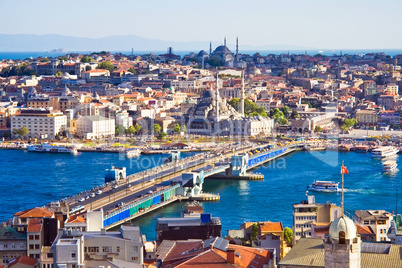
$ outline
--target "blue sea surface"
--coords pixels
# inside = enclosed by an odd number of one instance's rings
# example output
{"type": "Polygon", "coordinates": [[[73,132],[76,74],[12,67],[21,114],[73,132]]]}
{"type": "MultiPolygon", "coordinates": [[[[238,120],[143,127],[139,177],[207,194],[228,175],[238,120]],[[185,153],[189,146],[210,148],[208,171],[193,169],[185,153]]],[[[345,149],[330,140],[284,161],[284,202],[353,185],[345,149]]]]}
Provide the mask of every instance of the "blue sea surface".
{"type": "MultiPolygon", "coordinates": [[[[345,184],[345,208],[348,213],[352,213],[356,210],[373,209],[383,209],[391,212],[396,210],[396,187],[402,183],[402,171],[383,175],[381,160],[372,159],[370,153],[344,153],[333,151],[324,152],[295,152],[252,171],[265,175],[265,181],[212,180],[206,179],[203,192],[219,193],[222,199],[218,202],[203,202],[204,211],[222,219],[222,234],[226,235],[227,229],[238,229],[244,221],[281,221],[284,226],[292,226],[292,204],[306,199],[306,187],[316,180],[326,180],[341,181],[340,167],[343,160],[350,174],[344,174],[345,184]]],[[[76,155],[29,153],[19,150],[0,150],[1,167],[0,180],[2,191],[0,221],[8,220],[16,212],[58,200],[63,197],[89,189],[104,182],[104,170],[113,166],[126,166],[128,175],[160,164],[166,155],[143,156],[130,160],[119,154],[107,153],[82,153],[76,155]]],[[[156,218],[161,217],[179,217],[186,203],[172,204],[134,220],[133,224],[138,225],[149,240],[155,239],[156,218]]],[[[310,193],[316,195],[316,202],[321,203],[331,202],[340,205],[341,193],[310,193]]],[[[396,160],[401,169],[402,165],[401,156],[396,156],[396,160]]],[[[400,201],[398,206],[402,208],[400,201]]]]}

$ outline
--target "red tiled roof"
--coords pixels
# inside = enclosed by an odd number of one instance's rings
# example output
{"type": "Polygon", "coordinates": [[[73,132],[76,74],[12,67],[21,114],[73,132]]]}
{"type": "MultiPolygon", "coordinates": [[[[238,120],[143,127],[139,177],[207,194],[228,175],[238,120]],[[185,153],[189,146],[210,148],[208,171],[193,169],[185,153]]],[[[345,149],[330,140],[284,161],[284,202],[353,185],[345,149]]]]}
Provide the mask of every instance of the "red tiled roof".
{"type": "Polygon", "coordinates": [[[279,232],[283,231],[283,227],[281,222],[265,222],[260,225],[261,232],[279,232]]]}
{"type": "Polygon", "coordinates": [[[360,234],[374,234],[374,233],[370,226],[365,226],[356,224],[357,229],[357,233],[360,234]]]}
{"type": "Polygon", "coordinates": [[[30,219],[28,223],[27,232],[40,232],[42,228],[42,224],[41,219],[35,218],[31,219],[30,219]]]}
{"type": "Polygon", "coordinates": [[[41,208],[38,207],[30,209],[15,213],[14,216],[16,216],[22,218],[35,218],[52,217],[53,215],[53,213],[48,210],[44,208],[41,208]]]}
{"type": "Polygon", "coordinates": [[[221,254],[217,253],[217,251],[213,250],[208,250],[187,261],[183,263],[176,266],[176,267],[185,268],[189,267],[190,268],[204,268],[209,267],[213,268],[224,267],[237,267],[233,264],[228,264],[225,258],[222,257],[221,254]]]}
{"type": "Polygon", "coordinates": [[[11,267],[19,263],[34,267],[33,266],[37,263],[37,260],[33,258],[26,256],[21,256],[13,260],[9,263],[9,267],[11,267]]]}

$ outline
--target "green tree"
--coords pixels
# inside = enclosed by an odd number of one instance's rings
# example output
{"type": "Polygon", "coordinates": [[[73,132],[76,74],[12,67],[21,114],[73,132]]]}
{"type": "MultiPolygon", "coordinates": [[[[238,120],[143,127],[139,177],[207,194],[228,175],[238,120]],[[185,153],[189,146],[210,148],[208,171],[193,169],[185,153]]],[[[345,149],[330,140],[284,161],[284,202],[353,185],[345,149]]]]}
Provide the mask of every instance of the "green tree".
{"type": "Polygon", "coordinates": [[[251,241],[256,241],[257,239],[258,234],[259,236],[259,228],[257,224],[255,223],[254,223],[251,228],[250,237],[251,241]]]}
{"type": "Polygon", "coordinates": [[[98,69],[105,69],[109,71],[109,72],[113,72],[114,70],[114,65],[109,61],[105,61],[107,62],[103,62],[99,64],[98,65],[98,69]]]}
{"type": "Polygon", "coordinates": [[[357,120],[355,119],[345,119],[343,124],[344,124],[349,128],[354,126],[357,122],[357,120]]]}
{"type": "Polygon", "coordinates": [[[280,122],[278,121],[281,120],[284,116],[283,112],[281,111],[277,108],[273,109],[272,110],[271,108],[270,113],[271,118],[275,119],[276,122],[280,122]]]}
{"type": "Polygon", "coordinates": [[[179,123],[178,125],[177,123],[174,127],[174,132],[178,134],[180,134],[181,131],[179,123]]]}
{"type": "Polygon", "coordinates": [[[280,118],[282,119],[279,119],[278,123],[279,121],[279,124],[284,125],[288,125],[288,119],[284,118],[280,118]]]}
{"type": "Polygon", "coordinates": [[[39,61],[42,62],[49,62],[50,60],[46,57],[44,58],[43,58],[39,61]]]}
{"type": "Polygon", "coordinates": [[[139,133],[142,127],[137,123],[134,127],[135,128],[135,132],[138,133],[139,133]]]}
{"type": "MultiPolygon", "coordinates": [[[[260,107],[255,103],[254,102],[247,99],[245,99],[244,102],[244,112],[246,116],[256,116],[260,115],[264,117],[268,117],[267,116],[265,109],[262,107],[260,107]]],[[[229,101],[229,104],[238,111],[242,110],[241,109],[240,105],[240,99],[238,98],[234,98],[229,101]]]]}
{"type": "Polygon", "coordinates": [[[124,134],[126,129],[125,128],[123,125],[119,125],[115,127],[115,135],[118,136],[122,135],[124,134]]]}
{"type": "Polygon", "coordinates": [[[18,129],[14,129],[13,132],[14,135],[18,135],[22,137],[24,137],[28,135],[29,134],[29,130],[24,126],[22,128],[18,129]]]}
{"type": "Polygon", "coordinates": [[[159,139],[162,140],[166,139],[167,135],[167,133],[165,132],[161,132],[158,136],[159,139]]]}
{"type": "Polygon", "coordinates": [[[85,70],[87,71],[92,70],[92,67],[90,65],[86,65],[88,66],[85,66],[85,70]]]}
{"type": "Polygon", "coordinates": [[[185,133],[187,132],[186,125],[182,125],[181,128],[182,132],[185,133]]]}
{"type": "Polygon", "coordinates": [[[68,61],[69,59],[69,58],[65,56],[62,56],[57,59],[64,61],[68,61]]]}
{"type": "Polygon", "coordinates": [[[89,63],[93,61],[93,58],[90,57],[86,55],[87,56],[82,57],[81,60],[82,63],[89,63]]]}
{"type": "Polygon", "coordinates": [[[158,124],[154,124],[153,126],[154,132],[155,134],[159,134],[161,131],[162,130],[160,125],[158,124]]]}
{"type": "Polygon", "coordinates": [[[342,132],[345,133],[348,129],[348,128],[344,123],[341,127],[342,132]]]}
{"type": "Polygon", "coordinates": [[[283,115],[284,113],[285,118],[289,118],[289,112],[290,110],[288,106],[283,106],[282,109],[283,115]]]}
{"type": "Polygon", "coordinates": [[[213,57],[210,59],[208,59],[204,61],[213,67],[223,66],[224,65],[223,62],[220,61],[218,57],[213,57]]]}
{"type": "Polygon", "coordinates": [[[285,227],[284,230],[284,238],[287,244],[290,245],[292,244],[293,236],[293,232],[291,228],[287,227],[285,227]]]}
{"type": "Polygon", "coordinates": [[[322,130],[321,126],[316,126],[314,130],[317,134],[318,133],[322,131],[322,130]]]}
{"type": "Polygon", "coordinates": [[[134,74],[137,74],[136,70],[132,68],[129,68],[128,71],[134,74]]]}
{"type": "Polygon", "coordinates": [[[300,118],[299,114],[298,114],[297,110],[293,109],[295,110],[292,110],[291,117],[291,119],[296,119],[300,118]]]}
{"type": "Polygon", "coordinates": [[[303,104],[307,104],[309,108],[312,108],[313,107],[310,102],[304,101],[306,102],[301,103],[303,104]]]}
{"type": "Polygon", "coordinates": [[[134,126],[130,126],[130,127],[126,129],[126,133],[130,135],[134,134],[136,131],[136,130],[134,126]]]}
{"type": "Polygon", "coordinates": [[[55,75],[57,77],[59,77],[63,75],[63,73],[59,70],[58,70],[55,75]]]}

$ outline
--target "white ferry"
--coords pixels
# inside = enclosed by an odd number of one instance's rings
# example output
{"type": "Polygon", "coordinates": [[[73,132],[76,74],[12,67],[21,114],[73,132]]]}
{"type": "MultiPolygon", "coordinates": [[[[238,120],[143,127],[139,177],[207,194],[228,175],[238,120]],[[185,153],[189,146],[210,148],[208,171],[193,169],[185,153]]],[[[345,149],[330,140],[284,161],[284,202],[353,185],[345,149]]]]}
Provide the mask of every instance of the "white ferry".
{"type": "Polygon", "coordinates": [[[390,157],[396,155],[399,151],[400,150],[392,146],[385,146],[383,147],[379,147],[375,149],[372,150],[372,157],[375,158],[385,158],[390,157]]]}
{"type": "Polygon", "coordinates": [[[140,155],[141,153],[141,151],[137,148],[133,148],[131,149],[127,149],[125,152],[126,157],[129,158],[135,157],[140,155]]]}
{"type": "Polygon", "coordinates": [[[383,163],[383,172],[391,172],[395,170],[397,166],[397,165],[396,161],[394,161],[388,160],[383,163]]]}
{"type": "Polygon", "coordinates": [[[30,152],[34,152],[53,153],[64,153],[77,154],[78,152],[76,147],[72,145],[67,146],[57,145],[53,145],[46,143],[42,144],[34,145],[28,145],[27,147],[27,151],[30,152]]]}
{"type": "Polygon", "coordinates": [[[308,190],[320,191],[327,192],[336,192],[340,191],[339,186],[339,182],[329,181],[315,181],[313,184],[307,187],[308,190]]]}

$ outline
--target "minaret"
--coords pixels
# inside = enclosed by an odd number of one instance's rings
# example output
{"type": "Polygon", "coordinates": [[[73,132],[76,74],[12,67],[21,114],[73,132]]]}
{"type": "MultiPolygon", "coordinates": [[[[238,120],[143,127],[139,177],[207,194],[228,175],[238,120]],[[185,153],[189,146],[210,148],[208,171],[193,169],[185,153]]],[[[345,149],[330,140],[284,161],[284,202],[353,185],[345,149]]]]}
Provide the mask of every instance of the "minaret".
{"type": "Polygon", "coordinates": [[[224,39],[224,45],[226,48],[226,36],[224,39]]]}
{"type": "Polygon", "coordinates": [[[210,42],[210,53],[209,53],[211,56],[212,52],[212,42],[210,42]]]}
{"type": "Polygon", "coordinates": [[[218,78],[219,72],[217,72],[216,81],[216,91],[215,102],[216,114],[216,118],[218,122],[219,120],[219,103],[218,101],[219,97],[219,93],[218,78]]]}
{"type": "Polygon", "coordinates": [[[236,39],[236,61],[238,61],[238,36],[236,39]]]}
{"type": "Polygon", "coordinates": [[[242,71],[241,76],[242,76],[241,87],[241,94],[240,98],[241,96],[240,101],[241,105],[240,109],[241,107],[241,112],[242,116],[246,115],[244,113],[244,71],[242,71]]]}

